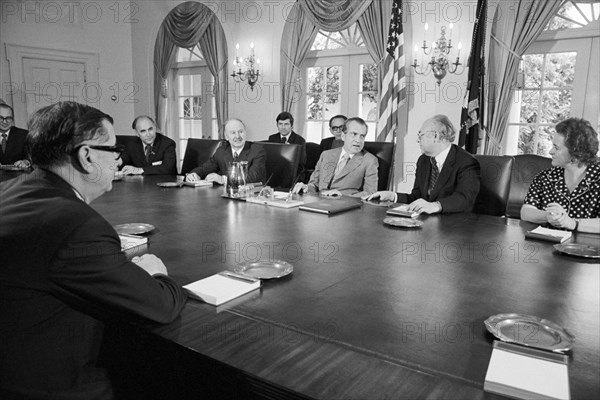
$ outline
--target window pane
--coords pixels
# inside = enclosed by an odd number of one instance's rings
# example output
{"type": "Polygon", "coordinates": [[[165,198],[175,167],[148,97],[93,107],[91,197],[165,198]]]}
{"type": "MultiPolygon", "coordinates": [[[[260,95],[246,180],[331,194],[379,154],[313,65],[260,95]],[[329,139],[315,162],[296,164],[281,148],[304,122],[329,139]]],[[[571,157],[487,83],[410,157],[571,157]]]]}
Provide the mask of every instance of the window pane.
{"type": "Polygon", "coordinates": [[[521,126],[519,129],[519,140],[518,142],[519,154],[535,154],[536,152],[534,151],[535,139],[536,132],[533,126],[521,126]]]}
{"type": "Polygon", "coordinates": [[[321,92],[322,68],[320,67],[312,67],[307,69],[307,92],[310,93],[321,92]]]}
{"type": "Polygon", "coordinates": [[[570,114],[572,98],[572,90],[568,89],[569,90],[548,90],[543,92],[542,103],[542,122],[555,124],[567,118],[569,118],[570,114]]]}
{"type": "Polygon", "coordinates": [[[199,119],[203,118],[202,117],[202,109],[201,96],[196,96],[192,98],[193,102],[193,111],[192,118],[199,119]]]}
{"type": "Polygon", "coordinates": [[[551,53],[547,55],[545,68],[544,87],[557,87],[572,86],[573,84],[575,69],[575,64],[577,53],[575,52],[569,52],[565,53],[551,53]]]}
{"type": "Polygon", "coordinates": [[[539,133],[537,144],[537,149],[536,154],[546,157],[550,157],[549,152],[552,146],[552,137],[554,133],[554,129],[549,126],[540,126],[538,129],[538,135],[539,133]]]}
{"type": "Polygon", "coordinates": [[[184,96],[188,96],[192,94],[191,90],[192,86],[191,83],[191,79],[192,79],[190,75],[180,75],[179,77],[178,84],[179,88],[178,89],[179,95],[184,96]]]}
{"type": "Polygon", "coordinates": [[[371,93],[364,93],[359,95],[359,116],[366,121],[377,121],[377,100],[375,95],[371,93]]]}
{"type": "Polygon", "coordinates": [[[533,54],[531,55],[525,55],[523,58],[522,67],[524,72],[525,82],[525,88],[539,88],[541,85],[543,62],[543,54],[533,54]]]}
{"type": "Polygon", "coordinates": [[[360,67],[360,86],[359,84],[360,91],[372,91],[377,92],[377,68],[375,64],[361,64],[360,67]]]}
{"type": "Polygon", "coordinates": [[[308,121],[305,126],[306,132],[306,141],[316,143],[320,143],[323,136],[323,130],[326,123],[321,121],[308,121]]]}
{"type": "Polygon", "coordinates": [[[521,107],[519,123],[533,123],[537,122],[538,118],[539,100],[540,92],[538,91],[524,90],[526,91],[520,91],[521,96],[521,107]]]}
{"type": "Polygon", "coordinates": [[[191,76],[192,84],[192,91],[193,92],[189,93],[197,96],[202,94],[202,84],[201,75],[193,75],[191,76]]]}
{"type": "Polygon", "coordinates": [[[340,100],[338,94],[334,94],[330,95],[325,95],[325,106],[323,111],[323,115],[321,119],[325,119],[328,120],[332,117],[336,115],[341,114],[341,105],[340,100]]]}
{"type": "Polygon", "coordinates": [[[331,66],[326,69],[327,75],[327,81],[326,92],[340,92],[340,84],[342,72],[341,66],[331,66]]]}

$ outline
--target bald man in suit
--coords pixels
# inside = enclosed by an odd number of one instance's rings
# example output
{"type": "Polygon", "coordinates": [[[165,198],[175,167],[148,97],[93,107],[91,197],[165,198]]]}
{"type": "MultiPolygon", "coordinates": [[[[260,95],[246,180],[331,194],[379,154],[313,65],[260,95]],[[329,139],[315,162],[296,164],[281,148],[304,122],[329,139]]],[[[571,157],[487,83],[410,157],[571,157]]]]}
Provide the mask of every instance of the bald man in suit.
{"type": "Polygon", "coordinates": [[[299,183],[293,188],[294,193],[306,192],[311,193],[319,193],[324,196],[335,196],[344,195],[360,197],[374,193],[377,189],[378,183],[378,162],[377,158],[363,149],[368,127],[362,118],[349,118],[344,125],[342,136],[344,143],[343,147],[326,151],[322,153],[308,184],[299,183]]]}

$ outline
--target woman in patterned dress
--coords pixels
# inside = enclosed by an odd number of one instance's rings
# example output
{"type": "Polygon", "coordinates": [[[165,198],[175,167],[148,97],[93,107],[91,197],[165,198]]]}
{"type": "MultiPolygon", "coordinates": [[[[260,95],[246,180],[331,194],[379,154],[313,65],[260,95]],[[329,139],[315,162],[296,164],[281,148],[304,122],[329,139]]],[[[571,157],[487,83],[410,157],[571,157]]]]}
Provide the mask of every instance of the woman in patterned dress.
{"type": "Polygon", "coordinates": [[[539,173],[531,184],[521,209],[521,219],[532,222],[549,225],[554,228],[585,232],[600,233],[600,165],[598,159],[599,142],[597,133],[588,121],[577,118],[570,118],[559,123],[556,127],[557,134],[553,136],[553,146],[550,152],[552,159],[552,167],[539,173]]]}

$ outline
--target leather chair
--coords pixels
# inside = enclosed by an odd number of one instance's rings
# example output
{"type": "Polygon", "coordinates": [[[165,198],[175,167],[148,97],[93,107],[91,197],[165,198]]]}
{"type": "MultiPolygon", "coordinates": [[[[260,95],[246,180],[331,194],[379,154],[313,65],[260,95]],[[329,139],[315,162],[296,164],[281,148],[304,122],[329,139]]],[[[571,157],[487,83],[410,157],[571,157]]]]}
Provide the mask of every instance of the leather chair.
{"type": "Polygon", "coordinates": [[[499,216],[505,215],[511,178],[511,172],[513,164],[513,157],[509,156],[475,155],[475,158],[479,161],[481,173],[481,180],[480,191],[476,199],[474,209],[475,213],[499,216]]]}
{"type": "Polygon", "coordinates": [[[302,153],[302,146],[295,144],[285,144],[265,142],[254,142],[263,147],[266,152],[266,173],[267,179],[271,178],[268,185],[275,188],[281,188],[290,189],[295,180],[302,153]]]}
{"type": "Polygon", "coordinates": [[[506,213],[506,217],[516,218],[520,218],[520,210],[522,206],[529,187],[537,174],[541,171],[551,167],[551,158],[541,156],[532,154],[523,154],[514,156],[514,163],[513,167],[506,213]]]}
{"type": "Polygon", "coordinates": [[[116,135],[116,142],[117,144],[126,145],[132,142],[138,138],[138,136],[136,135],[116,135]]]}
{"type": "Polygon", "coordinates": [[[378,168],[378,190],[387,190],[389,181],[390,171],[392,165],[394,145],[393,143],[385,142],[364,142],[364,149],[378,158],[379,165],[378,168]]]}
{"type": "Polygon", "coordinates": [[[221,140],[207,139],[196,139],[190,138],[188,140],[186,149],[181,170],[181,174],[185,174],[207,161],[214,153],[222,142],[221,140]]]}
{"type": "Polygon", "coordinates": [[[303,182],[308,184],[311,175],[314,171],[317,162],[318,162],[321,152],[319,144],[311,142],[306,142],[306,149],[307,159],[305,167],[303,182]]]}

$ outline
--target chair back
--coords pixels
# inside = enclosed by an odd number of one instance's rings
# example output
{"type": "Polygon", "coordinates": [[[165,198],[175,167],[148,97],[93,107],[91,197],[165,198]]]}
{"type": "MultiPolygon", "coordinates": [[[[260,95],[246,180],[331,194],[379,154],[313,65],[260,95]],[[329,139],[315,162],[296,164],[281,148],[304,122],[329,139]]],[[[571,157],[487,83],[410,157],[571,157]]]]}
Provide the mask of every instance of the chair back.
{"type": "Polygon", "coordinates": [[[216,151],[222,141],[221,140],[207,139],[196,139],[190,138],[188,140],[181,170],[181,174],[189,173],[190,171],[206,162],[216,151]]]}
{"type": "Polygon", "coordinates": [[[537,174],[542,171],[551,167],[551,158],[541,156],[532,154],[523,154],[514,156],[514,161],[507,205],[506,216],[513,218],[520,218],[520,211],[530,185],[537,174]]]}
{"type": "Polygon", "coordinates": [[[314,171],[316,164],[317,163],[321,153],[320,146],[319,144],[311,142],[306,142],[306,149],[307,159],[305,167],[303,182],[307,183],[311,175],[314,171]]]}
{"type": "Polygon", "coordinates": [[[392,164],[394,144],[387,142],[364,142],[364,149],[373,155],[378,158],[378,190],[387,190],[389,181],[390,171],[392,164]]]}
{"type": "Polygon", "coordinates": [[[266,173],[267,179],[271,178],[268,185],[274,188],[284,188],[289,189],[295,180],[302,153],[302,145],[294,144],[285,144],[265,142],[254,142],[263,147],[266,152],[266,173]]]}
{"type": "Polygon", "coordinates": [[[512,156],[474,155],[479,162],[481,171],[480,190],[475,202],[474,209],[475,213],[499,216],[505,215],[508,197],[513,161],[512,156]]]}
{"type": "Polygon", "coordinates": [[[127,146],[130,143],[139,138],[138,137],[137,135],[116,135],[116,143],[118,144],[127,146]]]}

